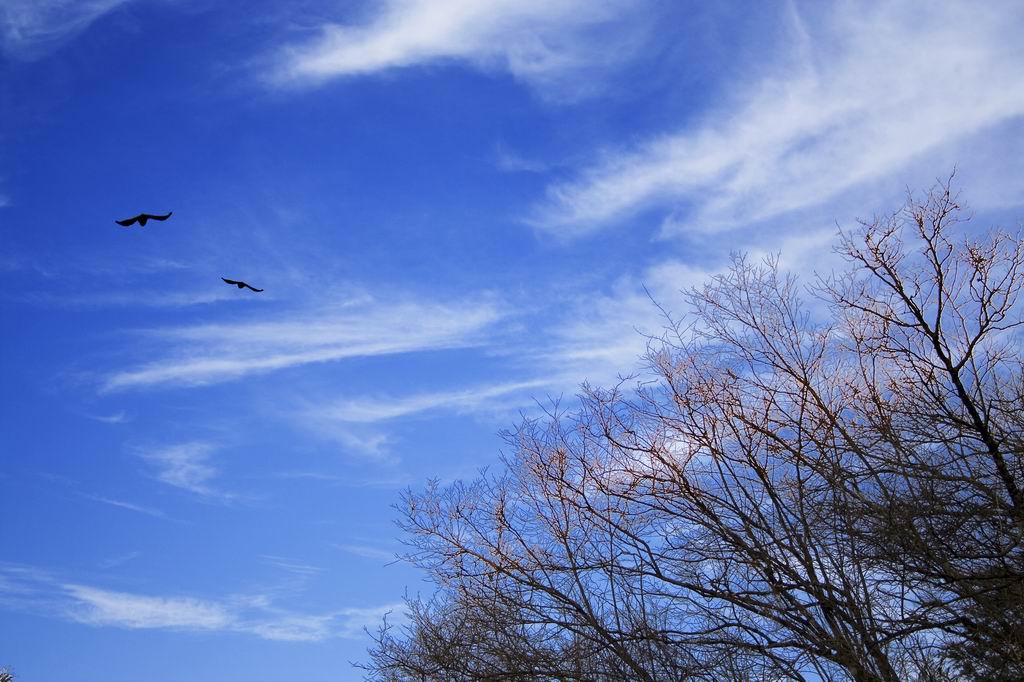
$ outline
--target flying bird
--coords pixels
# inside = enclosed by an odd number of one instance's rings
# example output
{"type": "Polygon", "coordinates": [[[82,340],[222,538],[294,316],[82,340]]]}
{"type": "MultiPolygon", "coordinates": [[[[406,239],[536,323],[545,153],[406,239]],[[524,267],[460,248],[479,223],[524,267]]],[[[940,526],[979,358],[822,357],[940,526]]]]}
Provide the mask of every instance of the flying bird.
{"type": "Polygon", "coordinates": [[[165,215],[157,215],[142,213],[134,217],[122,220],[114,221],[123,227],[128,227],[138,222],[140,226],[145,226],[148,220],[162,221],[166,220],[171,216],[173,212],[169,212],[165,215]]]}
{"type": "Polygon", "coordinates": [[[255,288],[245,282],[232,280],[222,277],[222,280],[226,283],[237,286],[240,289],[247,288],[255,292],[262,292],[265,290],[255,288]]]}

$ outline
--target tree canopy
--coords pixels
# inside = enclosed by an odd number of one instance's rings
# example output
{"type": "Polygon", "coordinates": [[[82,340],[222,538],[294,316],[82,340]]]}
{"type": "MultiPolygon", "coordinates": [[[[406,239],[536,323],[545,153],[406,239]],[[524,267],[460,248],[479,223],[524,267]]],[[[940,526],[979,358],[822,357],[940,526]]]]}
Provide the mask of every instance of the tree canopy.
{"type": "Polygon", "coordinates": [[[1024,252],[1019,236],[998,230],[976,234],[947,182],[893,212],[841,233],[837,248],[850,267],[805,284],[783,271],[775,258],[757,262],[737,255],[728,270],[687,295],[692,312],[650,343],[646,366],[658,380],[584,389],[579,408],[525,421],[506,436],[510,445],[500,472],[407,494],[400,503],[409,560],[424,569],[438,588],[430,599],[410,598],[408,623],[379,631],[366,668],[374,680],[875,680],[1024,679],[1024,379],[1018,326],[1024,252]]]}

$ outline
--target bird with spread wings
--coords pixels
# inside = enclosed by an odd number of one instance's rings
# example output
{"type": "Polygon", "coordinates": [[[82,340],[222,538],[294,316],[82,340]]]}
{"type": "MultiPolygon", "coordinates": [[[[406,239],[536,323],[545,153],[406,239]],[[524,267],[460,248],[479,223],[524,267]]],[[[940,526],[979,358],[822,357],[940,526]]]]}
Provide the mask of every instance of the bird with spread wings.
{"type": "Polygon", "coordinates": [[[222,280],[226,283],[237,286],[240,289],[247,288],[255,292],[262,292],[265,290],[255,288],[245,282],[232,280],[222,277],[222,280]]]}
{"type": "Polygon", "coordinates": [[[129,227],[137,222],[140,226],[145,226],[148,220],[165,221],[172,215],[173,211],[163,215],[158,215],[142,213],[134,217],[115,221],[118,224],[125,227],[129,227]]]}

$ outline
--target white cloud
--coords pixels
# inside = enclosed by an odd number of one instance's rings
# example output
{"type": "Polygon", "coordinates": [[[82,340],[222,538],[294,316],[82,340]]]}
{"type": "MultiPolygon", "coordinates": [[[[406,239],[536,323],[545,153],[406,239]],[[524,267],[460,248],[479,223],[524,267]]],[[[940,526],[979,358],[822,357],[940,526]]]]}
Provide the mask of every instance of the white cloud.
{"type": "Polygon", "coordinates": [[[271,298],[239,297],[232,291],[227,291],[223,287],[202,290],[168,291],[147,291],[134,288],[130,291],[115,291],[75,294],[43,292],[26,292],[19,297],[29,302],[52,306],[79,308],[122,307],[181,308],[193,306],[200,306],[229,301],[233,302],[262,303],[270,302],[271,298]]]}
{"type": "Polygon", "coordinates": [[[5,52],[16,54],[23,58],[32,58],[52,49],[81,32],[101,16],[128,2],[128,0],[6,0],[0,7],[0,40],[5,52]]]}
{"type": "Polygon", "coordinates": [[[345,608],[321,614],[301,614],[274,607],[271,599],[266,594],[222,600],[207,600],[192,598],[141,595],[67,583],[64,587],[70,597],[65,612],[66,617],[83,624],[131,629],[166,629],[190,631],[232,631],[252,634],[264,639],[282,641],[320,641],[336,637],[360,637],[364,628],[379,623],[386,613],[400,611],[404,605],[394,604],[369,608],[345,608]]]}
{"type": "Polygon", "coordinates": [[[128,421],[128,417],[124,411],[120,411],[110,415],[89,415],[90,418],[101,423],[112,424],[119,424],[128,421]]]}
{"type": "Polygon", "coordinates": [[[382,488],[393,490],[404,488],[416,483],[416,479],[407,475],[373,477],[369,478],[312,471],[287,471],[273,474],[275,478],[290,480],[308,480],[317,481],[349,488],[382,488]]]}
{"type": "MultiPolygon", "coordinates": [[[[360,423],[371,423],[439,409],[458,412],[472,412],[495,407],[494,400],[500,398],[506,399],[510,394],[521,393],[528,402],[527,391],[551,384],[548,380],[532,380],[476,387],[458,391],[428,393],[410,396],[339,401],[327,406],[315,408],[311,414],[321,419],[360,423]]],[[[507,408],[508,404],[504,399],[502,407],[507,408]]]]}
{"type": "Polygon", "coordinates": [[[638,45],[641,32],[637,21],[648,1],[609,0],[597,4],[586,0],[387,0],[374,6],[375,12],[362,26],[331,24],[322,27],[320,36],[309,44],[289,48],[284,55],[284,64],[277,74],[280,81],[320,81],[331,77],[359,75],[445,60],[464,61],[478,67],[504,69],[523,80],[542,86],[555,86],[564,92],[567,87],[579,92],[588,79],[567,77],[589,67],[623,60],[638,45]]]}
{"type": "Polygon", "coordinates": [[[355,555],[364,558],[385,561],[394,561],[396,557],[396,553],[365,545],[345,544],[335,544],[337,548],[347,553],[355,555]]]}
{"type": "Polygon", "coordinates": [[[553,383],[548,378],[479,386],[463,390],[435,392],[395,397],[380,396],[332,401],[328,398],[305,401],[291,412],[291,418],[298,427],[321,438],[339,443],[350,453],[392,466],[399,464],[399,458],[392,451],[392,437],[375,425],[385,421],[427,412],[447,411],[459,414],[488,412],[505,413],[517,407],[533,404],[531,389],[540,389],[553,383]]]}
{"type": "Polygon", "coordinates": [[[151,335],[174,346],[166,357],[139,367],[112,373],[103,384],[104,391],[159,385],[195,386],[237,379],[249,374],[357,357],[465,347],[481,343],[484,330],[502,317],[498,307],[489,301],[448,305],[410,302],[390,303],[371,302],[356,307],[326,308],[304,315],[292,315],[276,321],[244,322],[152,330],[151,335]]]}
{"type": "Polygon", "coordinates": [[[549,164],[540,160],[528,158],[508,147],[500,144],[495,147],[495,164],[499,170],[511,173],[542,173],[550,169],[549,164]]]}
{"type": "Polygon", "coordinates": [[[669,322],[657,305],[664,306],[676,319],[680,314],[681,291],[703,283],[713,271],[672,260],[668,260],[644,270],[640,277],[625,277],[618,279],[609,293],[581,296],[574,302],[571,313],[563,317],[552,333],[553,338],[536,351],[536,359],[549,369],[561,392],[574,394],[583,381],[605,386],[616,383],[619,375],[633,373],[639,366],[650,336],[661,336],[669,322]]]}
{"type": "MultiPolygon", "coordinates": [[[[686,324],[690,310],[684,294],[694,288],[699,288],[730,265],[729,254],[720,246],[718,251],[707,255],[703,260],[706,265],[698,266],[673,259],[663,260],[648,267],[637,276],[625,276],[616,280],[608,292],[601,294],[588,293],[573,300],[568,312],[558,320],[542,347],[527,356],[549,370],[549,384],[562,394],[573,395],[584,380],[596,386],[609,386],[617,383],[619,377],[641,371],[649,339],[665,336],[670,324],[686,324]]],[[[780,239],[755,238],[736,246],[752,263],[768,257],[777,257],[780,269],[798,276],[807,284],[812,283],[814,273],[827,274],[833,269],[845,267],[843,261],[831,248],[837,234],[834,227],[796,230],[780,239]]]]}
{"type": "MultiPolygon", "coordinates": [[[[280,641],[320,641],[335,635],[337,614],[310,615],[278,614],[274,619],[259,620],[241,624],[237,629],[254,634],[264,639],[280,641]]],[[[347,624],[343,623],[338,636],[349,636],[347,624]]]]}
{"type": "MultiPolygon", "coordinates": [[[[60,580],[50,573],[29,566],[0,562],[0,607],[68,620],[96,627],[115,627],[129,629],[159,629],[205,633],[224,632],[246,633],[270,640],[315,642],[333,638],[350,638],[362,636],[363,628],[376,626],[386,613],[392,612],[401,620],[405,606],[399,603],[372,607],[346,607],[319,613],[303,613],[277,607],[272,596],[265,594],[236,595],[218,599],[130,593],[60,580]]],[[[129,560],[134,555],[125,555],[120,561],[129,560]]]]}
{"type": "Polygon", "coordinates": [[[339,613],[344,619],[340,635],[351,638],[362,636],[365,629],[372,629],[381,623],[386,615],[392,624],[400,624],[405,620],[406,608],[404,603],[392,603],[380,607],[364,608],[346,608],[339,613]]]}
{"type": "Polygon", "coordinates": [[[114,499],[91,495],[83,495],[88,499],[105,504],[132,511],[164,519],[171,519],[165,513],[160,510],[114,499]]]}
{"type": "Polygon", "coordinates": [[[234,623],[234,618],[228,609],[218,603],[183,597],[153,597],[99,589],[81,585],[69,584],[64,586],[75,602],[67,615],[76,621],[92,625],[110,625],[134,629],[166,628],[196,630],[225,630],[234,623]]]}
{"type": "Polygon", "coordinates": [[[101,561],[98,563],[98,567],[108,570],[129,562],[141,556],[143,554],[139,551],[132,551],[112,557],[101,561]]]}
{"type": "MultiPolygon", "coordinates": [[[[606,152],[603,158],[573,179],[550,186],[548,200],[533,217],[538,225],[567,235],[586,233],[646,207],[672,207],[681,211],[667,228],[711,230],[774,217],[822,203],[855,186],[887,178],[928,152],[938,152],[1024,114],[1024,44],[1018,38],[1024,23],[1024,6],[1017,3],[851,3],[809,7],[809,11],[829,14],[804,22],[795,16],[790,38],[793,53],[768,73],[758,68],[698,124],[629,149],[606,152]]],[[[969,160],[974,144],[959,149],[969,160]]]]}
{"type": "Polygon", "coordinates": [[[395,465],[399,460],[391,451],[392,437],[388,434],[375,429],[368,429],[363,425],[344,424],[335,420],[325,419],[315,412],[308,410],[304,412],[296,412],[291,415],[298,428],[311,432],[318,437],[338,444],[344,448],[347,453],[382,464],[395,465]]]}
{"type": "Polygon", "coordinates": [[[154,478],[163,483],[195,494],[205,498],[216,499],[226,502],[237,499],[238,495],[216,488],[209,483],[220,474],[218,469],[209,463],[210,455],[216,448],[209,443],[191,442],[160,448],[142,453],[141,457],[154,466],[154,478]]]}
{"type": "Polygon", "coordinates": [[[54,578],[50,572],[33,566],[4,561],[0,561],[0,604],[11,606],[20,606],[24,600],[30,600],[41,595],[43,591],[43,586],[53,582],[54,578]]]}
{"type": "Polygon", "coordinates": [[[262,555],[261,558],[269,564],[275,567],[296,575],[306,577],[312,576],[324,572],[323,568],[300,561],[292,558],[273,555],[262,555]]]}

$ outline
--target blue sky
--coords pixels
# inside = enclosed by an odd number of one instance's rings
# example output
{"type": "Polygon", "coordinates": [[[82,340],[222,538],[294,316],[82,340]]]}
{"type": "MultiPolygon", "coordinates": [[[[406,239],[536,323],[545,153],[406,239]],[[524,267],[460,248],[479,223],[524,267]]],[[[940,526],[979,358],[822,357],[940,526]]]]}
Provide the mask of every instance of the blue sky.
{"type": "Polygon", "coordinates": [[[835,227],[898,206],[906,188],[924,188],[953,169],[979,224],[1018,225],[1024,202],[1024,53],[1021,3],[710,3],[650,0],[356,0],[228,3],[209,0],[1,0],[0,7],[0,314],[2,320],[0,659],[27,680],[120,682],[359,679],[347,662],[366,658],[363,630],[389,611],[400,620],[402,593],[430,590],[413,568],[390,560],[400,550],[391,506],[407,486],[463,478],[498,462],[502,430],[560,397],[569,406],[581,381],[607,384],[636,369],[646,338],[664,323],[644,289],[669,311],[686,313],[678,292],[723,269],[731,252],[779,253],[784,266],[805,277],[832,268],[835,227]],[[125,230],[112,221],[137,213],[172,211],[170,221],[125,230]],[[225,286],[221,276],[252,282],[262,295],[225,286]]]}

